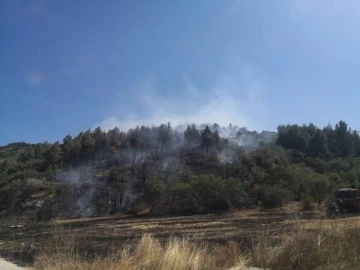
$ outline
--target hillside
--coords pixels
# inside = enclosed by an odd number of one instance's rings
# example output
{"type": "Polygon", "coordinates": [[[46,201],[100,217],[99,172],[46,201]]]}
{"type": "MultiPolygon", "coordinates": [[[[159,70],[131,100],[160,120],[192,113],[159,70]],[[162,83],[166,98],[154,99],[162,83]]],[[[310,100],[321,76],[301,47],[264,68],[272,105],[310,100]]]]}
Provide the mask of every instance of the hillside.
{"type": "Polygon", "coordinates": [[[57,216],[69,217],[90,216],[99,216],[121,212],[135,214],[149,211],[154,214],[178,214],[223,211],[235,208],[240,209],[257,205],[268,208],[280,206],[287,201],[301,201],[305,203],[322,203],[335,187],[357,183],[360,173],[360,138],[358,132],[350,129],[345,122],[341,121],[333,127],[318,128],[312,124],[306,125],[279,125],[277,133],[264,131],[260,133],[235,126],[222,127],[216,124],[173,128],[170,124],[153,127],[137,127],[124,132],[116,128],[105,132],[99,128],[79,133],[76,137],[66,136],[62,142],[30,144],[19,142],[0,147],[0,210],[3,215],[18,213],[41,219],[57,216]]]}

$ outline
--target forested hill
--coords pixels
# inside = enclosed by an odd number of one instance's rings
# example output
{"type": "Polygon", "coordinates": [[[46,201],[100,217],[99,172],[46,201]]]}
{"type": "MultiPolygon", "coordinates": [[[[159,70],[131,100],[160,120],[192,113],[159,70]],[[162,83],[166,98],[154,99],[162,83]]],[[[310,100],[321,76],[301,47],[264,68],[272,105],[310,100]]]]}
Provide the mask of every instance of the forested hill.
{"type": "Polygon", "coordinates": [[[260,204],[265,207],[276,207],[289,200],[298,200],[321,203],[335,187],[351,184],[357,185],[360,174],[360,138],[358,132],[350,129],[345,122],[341,121],[332,127],[319,128],[312,124],[306,125],[280,125],[277,133],[264,131],[260,133],[235,126],[222,127],[216,124],[172,128],[170,124],[165,124],[155,127],[136,127],[125,132],[115,128],[106,132],[98,128],[79,133],[76,137],[66,136],[62,142],[33,144],[15,143],[0,147],[0,212],[5,213],[39,211],[39,216],[76,216],[101,215],[118,212],[127,212],[138,213],[147,209],[154,213],[181,213],[226,210],[230,208],[239,208],[260,204]]]}

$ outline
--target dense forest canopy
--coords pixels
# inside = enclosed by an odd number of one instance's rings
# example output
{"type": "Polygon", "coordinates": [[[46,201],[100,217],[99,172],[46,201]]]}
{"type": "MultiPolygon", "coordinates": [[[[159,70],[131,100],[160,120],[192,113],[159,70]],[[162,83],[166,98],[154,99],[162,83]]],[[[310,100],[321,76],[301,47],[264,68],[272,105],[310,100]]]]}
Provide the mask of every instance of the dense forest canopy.
{"type": "Polygon", "coordinates": [[[19,142],[0,147],[0,209],[3,214],[35,210],[42,214],[83,216],[88,215],[101,215],[118,212],[127,212],[138,213],[148,208],[154,213],[174,213],[205,212],[247,207],[253,205],[260,204],[265,207],[281,206],[285,201],[294,200],[318,203],[322,203],[335,187],[351,184],[357,185],[360,174],[360,138],[358,132],[350,128],[343,120],[333,127],[329,125],[321,129],[312,124],[306,125],[279,125],[277,133],[264,131],[260,133],[235,126],[222,127],[217,124],[195,125],[173,128],[170,123],[150,127],[142,126],[125,131],[115,128],[106,132],[99,128],[82,132],[74,137],[68,135],[61,142],[30,144],[19,142]]]}

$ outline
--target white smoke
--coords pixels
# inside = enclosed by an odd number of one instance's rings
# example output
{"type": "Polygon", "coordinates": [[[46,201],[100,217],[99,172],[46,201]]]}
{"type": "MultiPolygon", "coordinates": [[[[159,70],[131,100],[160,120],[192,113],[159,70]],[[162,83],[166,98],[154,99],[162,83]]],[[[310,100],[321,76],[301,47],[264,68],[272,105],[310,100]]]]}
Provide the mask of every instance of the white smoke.
{"type": "Polygon", "coordinates": [[[68,209],[60,209],[62,210],[66,210],[66,214],[72,216],[91,216],[94,212],[93,195],[96,190],[100,186],[98,181],[97,181],[92,167],[78,167],[80,168],[65,170],[67,171],[60,170],[56,172],[54,179],[56,184],[61,185],[63,188],[66,187],[67,193],[67,199],[72,201],[67,203],[72,206],[68,209]]]}
{"type": "Polygon", "coordinates": [[[178,90],[182,97],[166,97],[157,86],[156,81],[152,80],[145,80],[135,85],[131,91],[139,104],[137,107],[138,111],[130,111],[123,116],[110,116],[92,127],[99,126],[107,131],[117,126],[122,130],[126,130],[139,125],[150,126],[169,122],[174,126],[191,124],[214,123],[227,126],[231,123],[257,130],[265,129],[268,124],[266,120],[270,115],[265,105],[266,91],[260,79],[255,74],[251,69],[247,68],[236,74],[232,75],[222,75],[218,77],[214,86],[209,89],[200,89],[188,77],[184,76],[184,87],[178,90]]]}

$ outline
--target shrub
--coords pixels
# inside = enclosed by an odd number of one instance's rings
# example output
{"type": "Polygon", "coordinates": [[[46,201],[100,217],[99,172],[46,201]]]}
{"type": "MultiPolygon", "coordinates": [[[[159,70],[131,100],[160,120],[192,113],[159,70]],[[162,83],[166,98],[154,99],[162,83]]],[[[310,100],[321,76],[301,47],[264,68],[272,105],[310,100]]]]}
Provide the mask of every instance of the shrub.
{"type": "Polygon", "coordinates": [[[240,207],[242,198],[245,194],[244,189],[244,187],[240,179],[230,178],[224,180],[224,184],[223,197],[230,205],[229,206],[230,208],[235,207],[240,207]]]}
{"type": "Polygon", "coordinates": [[[309,182],[309,194],[316,203],[321,204],[329,194],[332,190],[332,184],[327,178],[327,177],[320,175],[319,175],[313,179],[309,182]]]}
{"type": "Polygon", "coordinates": [[[311,197],[307,194],[305,195],[304,195],[301,201],[301,210],[304,211],[311,211],[313,208],[313,201],[311,197]]]}
{"type": "Polygon", "coordinates": [[[194,195],[194,193],[192,187],[189,183],[181,183],[181,182],[175,184],[171,186],[169,192],[169,196],[170,202],[169,209],[171,213],[184,213],[195,212],[194,195]]]}
{"type": "Polygon", "coordinates": [[[263,202],[262,202],[264,207],[267,208],[282,207],[284,202],[289,198],[289,191],[285,189],[279,185],[275,185],[271,187],[266,190],[265,195],[263,202]]]}
{"type": "Polygon", "coordinates": [[[153,213],[154,209],[160,198],[163,193],[164,193],[165,189],[165,184],[160,179],[156,178],[154,178],[147,180],[145,183],[145,196],[148,201],[150,205],[150,212],[153,213]]]}
{"type": "Polygon", "coordinates": [[[192,187],[198,200],[199,200],[205,211],[209,211],[215,207],[217,202],[220,200],[223,191],[224,185],[222,179],[210,174],[205,174],[207,175],[202,175],[196,178],[192,183],[192,187]]]}

